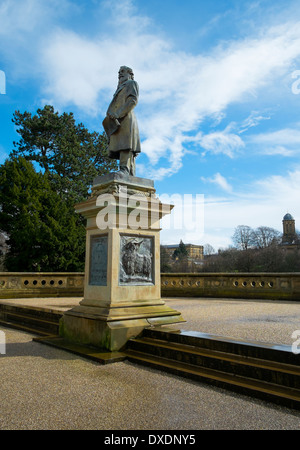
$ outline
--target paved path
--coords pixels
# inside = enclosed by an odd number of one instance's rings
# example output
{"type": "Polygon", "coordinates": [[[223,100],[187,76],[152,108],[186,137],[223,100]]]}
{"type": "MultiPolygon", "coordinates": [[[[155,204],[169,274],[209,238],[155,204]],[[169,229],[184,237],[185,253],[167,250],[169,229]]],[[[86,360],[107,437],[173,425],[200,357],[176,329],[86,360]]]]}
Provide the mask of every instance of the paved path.
{"type": "MultiPolygon", "coordinates": [[[[275,405],[165,373],[126,362],[102,366],[69,353],[32,341],[32,335],[10,329],[1,328],[6,337],[6,355],[0,355],[1,395],[0,430],[41,429],[59,430],[64,429],[81,430],[88,429],[111,430],[259,430],[300,430],[300,413],[275,405]]],[[[188,321],[181,328],[240,338],[258,339],[266,342],[291,343],[290,332],[300,328],[300,303],[242,301],[195,299],[170,299],[165,301],[176,309],[180,310],[188,321]]],[[[56,309],[69,308],[80,300],[60,299],[22,300],[23,305],[38,302],[40,306],[56,309]]]]}

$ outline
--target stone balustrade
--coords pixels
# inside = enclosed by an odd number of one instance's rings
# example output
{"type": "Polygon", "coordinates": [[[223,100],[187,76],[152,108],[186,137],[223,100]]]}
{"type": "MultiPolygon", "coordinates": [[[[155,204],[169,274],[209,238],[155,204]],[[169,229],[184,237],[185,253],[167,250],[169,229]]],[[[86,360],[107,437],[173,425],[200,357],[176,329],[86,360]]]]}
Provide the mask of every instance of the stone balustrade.
{"type": "Polygon", "coordinates": [[[300,300],[300,273],[215,273],[194,273],[190,274],[186,273],[178,274],[162,274],[161,279],[161,287],[162,297],[198,297],[231,298],[281,300],[300,300]]]}
{"type": "MultiPolygon", "coordinates": [[[[260,299],[277,300],[300,300],[300,273],[240,273],[236,274],[230,273],[162,273],[161,278],[161,297],[195,297],[260,299]]],[[[83,296],[84,280],[84,273],[22,273],[0,272],[0,299],[17,298],[62,297],[78,297],[83,296]]]]}
{"type": "Polygon", "coordinates": [[[77,297],[83,295],[84,281],[84,273],[24,273],[0,272],[0,298],[35,298],[46,297],[77,297]]]}

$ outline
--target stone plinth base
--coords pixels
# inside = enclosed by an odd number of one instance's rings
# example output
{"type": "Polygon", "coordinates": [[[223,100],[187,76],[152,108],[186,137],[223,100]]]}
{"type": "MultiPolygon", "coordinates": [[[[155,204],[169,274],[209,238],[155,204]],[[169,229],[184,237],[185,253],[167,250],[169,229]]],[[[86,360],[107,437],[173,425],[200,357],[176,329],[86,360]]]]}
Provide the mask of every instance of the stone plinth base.
{"type": "Polygon", "coordinates": [[[160,270],[160,219],[171,212],[172,206],[163,204],[156,196],[153,181],[141,178],[121,175],[117,173],[95,178],[91,196],[87,201],[76,205],[76,211],[87,219],[86,249],[84,297],[79,306],[65,313],[60,322],[60,336],[68,341],[113,351],[121,350],[130,338],[138,336],[147,327],[184,322],[179,312],[167,307],[161,299],[160,270]]]}
{"type": "Polygon", "coordinates": [[[167,307],[164,303],[159,305],[149,305],[149,302],[146,306],[126,308],[117,308],[113,309],[108,313],[102,308],[80,306],[71,310],[66,312],[60,322],[60,335],[69,341],[92,346],[110,351],[118,351],[123,349],[129,339],[138,336],[142,332],[144,328],[164,325],[176,323],[185,321],[179,312],[167,307]]]}

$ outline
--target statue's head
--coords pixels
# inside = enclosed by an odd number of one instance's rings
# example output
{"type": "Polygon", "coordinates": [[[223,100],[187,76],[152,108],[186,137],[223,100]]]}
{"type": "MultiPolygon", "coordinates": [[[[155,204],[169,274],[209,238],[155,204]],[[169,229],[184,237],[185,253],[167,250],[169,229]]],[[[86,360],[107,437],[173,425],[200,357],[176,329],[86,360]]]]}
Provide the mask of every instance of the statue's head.
{"type": "Polygon", "coordinates": [[[121,83],[130,79],[134,80],[134,74],[132,69],[126,66],[121,66],[119,70],[119,80],[121,83]]]}

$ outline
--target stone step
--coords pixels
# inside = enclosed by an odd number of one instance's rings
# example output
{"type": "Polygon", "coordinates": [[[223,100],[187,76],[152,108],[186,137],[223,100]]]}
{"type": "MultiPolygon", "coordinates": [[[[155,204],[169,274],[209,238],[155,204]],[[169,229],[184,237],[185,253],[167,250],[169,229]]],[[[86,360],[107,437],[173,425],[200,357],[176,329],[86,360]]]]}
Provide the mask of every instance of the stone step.
{"type": "Polygon", "coordinates": [[[26,332],[32,334],[40,336],[49,336],[49,332],[45,331],[43,331],[35,327],[35,328],[23,325],[19,323],[14,322],[4,321],[0,319],[0,327],[10,328],[26,332]]]}
{"type": "Polygon", "coordinates": [[[0,325],[21,330],[40,335],[58,334],[59,330],[59,320],[61,316],[59,313],[52,313],[49,311],[43,311],[38,309],[22,307],[15,307],[11,305],[1,305],[0,312],[0,325]]]}
{"type": "Polygon", "coordinates": [[[143,334],[137,338],[129,340],[125,353],[130,361],[156,368],[182,376],[190,378],[274,402],[291,408],[300,409],[300,366],[299,355],[292,354],[290,346],[277,345],[255,342],[238,341],[233,339],[196,332],[170,331],[149,328],[144,330],[143,334]]]}
{"type": "Polygon", "coordinates": [[[161,340],[144,337],[131,340],[128,344],[128,348],[140,352],[196,366],[206,367],[211,369],[243,376],[254,379],[259,379],[263,381],[298,389],[300,386],[300,367],[275,361],[266,360],[212,350],[204,348],[196,347],[185,344],[179,344],[161,340]]]}
{"type": "Polygon", "coordinates": [[[300,359],[299,355],[292,353],[290,345],[275,344],[256,341],[249,341],[238,340],[233,338],[192,331],[168,331],[146,328],[143,333],[143,337],[147,337],[180,344],[185,344],[189,346],[199,347],[217,351],[261,359],[280,362],[293,365],[300,367],[300,359]]]}
{"type": "Polygon", "coordinates": [[[125,352],[129,361],[165,371],[173,374],[206,383],[233,391],[276,403],[294,409],[300,409],[300,393],[299,389],[294,389],[270,383],[220,371],[204,367],[197,366],[152,355],[130,349],[125,352]]]}
{"type": "Polygon", "coordinates": [[[19,306],[14,304],[4,303],[0,303],[0,314],[5,312],[9,312],[19,314],[26,316],[40,318],[45,320],[56,321],[58,322],[61,317],[63,313],[55,310],[47,309],[41,307],[23,306],[19,306]]]}

